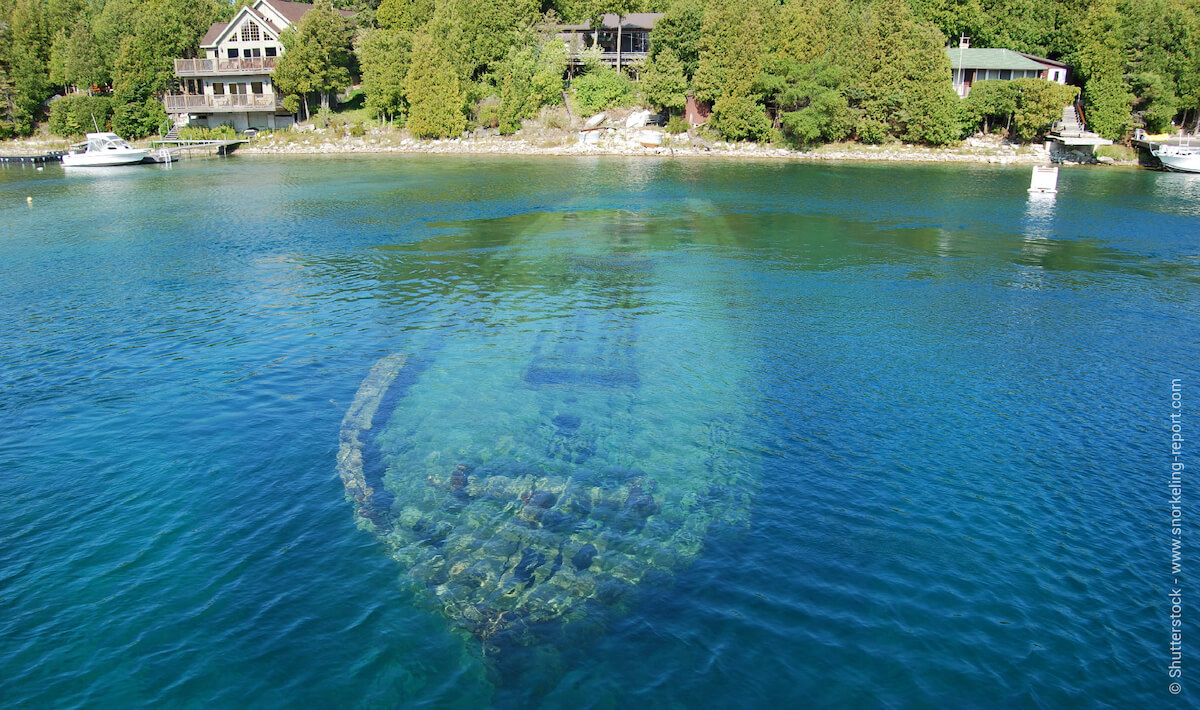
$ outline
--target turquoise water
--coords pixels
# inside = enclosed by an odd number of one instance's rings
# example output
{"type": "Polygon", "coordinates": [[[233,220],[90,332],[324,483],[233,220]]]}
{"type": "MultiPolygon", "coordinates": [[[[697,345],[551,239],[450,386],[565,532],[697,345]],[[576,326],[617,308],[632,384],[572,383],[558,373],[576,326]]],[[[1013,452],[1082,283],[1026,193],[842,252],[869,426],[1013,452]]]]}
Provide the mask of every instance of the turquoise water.
{"type": "MultiPolygon", "coordinates": [[[[1181,379],[1185,415],[1199,383],[1200,177],[1139,171],[1064,169],[1057,199],[1030,200],[1027,169],[594,159],[262,159],[246,157],[80,174],[6,167],[0,177],[0,704],[13,707],[797,707],[1147,707],[1169,701],[1169,590],[1191,580],[1170,575],[1168,495],[1171,379],[1181,379]]],[[[1181,703],[1196,695],[1185,670],[1181,703]]]]}

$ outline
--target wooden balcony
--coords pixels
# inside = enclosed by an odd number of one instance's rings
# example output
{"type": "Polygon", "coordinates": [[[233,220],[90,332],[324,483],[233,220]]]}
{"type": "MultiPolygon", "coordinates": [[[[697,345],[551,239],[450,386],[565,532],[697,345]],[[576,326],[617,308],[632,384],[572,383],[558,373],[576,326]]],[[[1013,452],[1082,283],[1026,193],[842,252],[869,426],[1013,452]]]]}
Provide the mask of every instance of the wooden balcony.
{"type": "MultiPolygon", "coordinates": [[[[632,51],[628,51],[620,53],[620,59],[623,66],[632,61],[639,60],[648,60],[649,53],[645,51],[640,52],[632,51]]],[[[600,56],[601,61],[611,66],[616,66],[618,57],[616,52],[603,51],[600,56]]],[[[568,61],[577,65],[582,64],[581,53],[577,52],[568,52],[568,61]]]]}
{"type": "Polygon", "coordinates": [[[174,59],[175,75],[179,77],[190,77],[232,75],[268,74],[274,70],[277,57],[261,57],[257,58],[219,59],[206,58],[196,59],[174,59]]]}
{"type": "Polygon", "coordinates": [[[227,94],[220,96],[196,95],[168,95],[164,97],[165,108],[168,113],[203,112],[208,113],[256,111],[283,111],[282,97],[274,94],[227,94]]]}

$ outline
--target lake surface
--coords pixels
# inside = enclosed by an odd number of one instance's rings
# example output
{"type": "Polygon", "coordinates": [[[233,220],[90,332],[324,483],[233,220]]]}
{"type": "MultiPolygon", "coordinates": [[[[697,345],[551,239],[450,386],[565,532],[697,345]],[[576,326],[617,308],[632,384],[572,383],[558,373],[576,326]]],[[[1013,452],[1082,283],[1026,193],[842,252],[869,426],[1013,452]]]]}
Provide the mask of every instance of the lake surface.
{"type": "MultiPolygon", "coordinates": [[[[1063,169],[1057,198],[1030,199],[1028,168],[823,165],[702,160],[426,157],[275,159],[241,157],[81,173],[9,167],[0,171],[0,705],[35,708],[722,707],[1148,707],[1169,701],[1170,589],[1183,587],[1185,635],[1194,630],[1187,542],[1181,575],[1170,574],[1171,380],[1180,379],[1185,436],[1200,441],[1190,403],[1200,399],[1200,177],[1116,169],[1063,169]]],[[[1190,648],[1186,640],[1182,698],[1195,697],[1190,648]]],[[[1191,532],[1190,479],[1185,478],[1184,541],[1191,532]]]]}

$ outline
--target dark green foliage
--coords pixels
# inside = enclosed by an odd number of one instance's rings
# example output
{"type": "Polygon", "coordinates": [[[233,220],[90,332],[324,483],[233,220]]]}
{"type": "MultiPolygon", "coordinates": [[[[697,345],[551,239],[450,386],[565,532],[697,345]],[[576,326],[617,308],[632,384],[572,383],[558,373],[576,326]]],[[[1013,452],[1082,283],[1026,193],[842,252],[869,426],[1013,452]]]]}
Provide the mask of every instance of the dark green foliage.
{"type": "Polygon", "coordinates": [[[1024,78],[1009,82],[1015,100],[1012,121],[1012,131],[1015,137],[1026,142],[1042,137],[1062,115],[1063,108],[1073,103],[1078,95],[1078,88],[1071,86],[1066,86],[1041,79],[1024,78]]]}
{"type": "Polygon", "coordinates": [[[1104,137],[1115,140],[1123,136],[1128,129],[1131,121],[1130,113],[1133,97],[1129,91],[1124,76],[1124,59],[1123,42],[1124,20],[1114,0],[1098,0],[1089,10],[1083,22],[1083,34],[1076,58],[1079,73],[1085,82],[1083,95],[1087,105],[1086,117],[1089,128],[1104,137]]]}
{"type": "Polygon", "coordinates": [[[791,60],[782,60],[760,79],[780,111],[780,124],[785,135],[802,145],[843,140],[853,131],[857,117],[839,87],[847,85],[847,71],[824,59],[805,64],[791,60]]]}
{"type": "Polygon", "coordinates": [[[669,111],[680,112],[685,108],[688,85],[684,67],[671,48],[662,49],[647,65],[642,76],[642,89],[645,99],[650,105],[669,111]]]}
{"type": "Polygon", "coordinates": [[[705,8],[700,60],[693,82],[696,97],[705,101],[715,101],[724,96],[749,96],[754,82],[761,69],[764,50],[764,14],[769,8],[758,0],[711,0],[705,8]]]}
{"type": "Polygon", "coordinates": [[[860,136],[869,142],[878,142],[879,126],[883,126],[885,133],[905,140],[936,145],[950,142],[960,136],[959,103],[950,83],[950,61],[944,50],[945,40],[940,31],[930,25],[916,21],[904,0],[873,0],[863,27],[863,54],[861,63],[856,69],[859,79],[855,88],[861,92],[860,136]]]}
{"type": "Polygon", "coordinates": [[[650,60],[657,60],[661,51],[669,49],[681,64],[685,78],[690,81],[698,68],[699,62],[704,9],[698,0],[673,0],[664,11],[664,15],[655,24],[650,52],[650,60]]]}
{"type": "Polygon", "coordinates": [[[77,137],[96,130],[108,130],[113,116],[114,107],[112,97],[103,95],[93,96],[82,94],[73,94],[55,100],[50,104],[48,126],[51,133],[64,137],[77,137]]]}
{"type": "Polygon", "coordinates": [[[980,128],[986,133],[993,127],[999,124],[1009,127],[1012,116],[1016,109],[1016,94],[1013,82],[1000,80],[981,80],[973,84],[967,97],[963,102],[964,112],[964,119],[970,126],[980,128]]]}
{"type": "Polygon", "coordinates": [[[366,107],[372,115],[392,118],[404,113],[407,109],[406,86],[412,50],[412,34],[406,30],[375,29],[362,36],[357,48],[362,75],[362,87],[366,95],[366,107]]]}
{"type": "Polygon", "coordinates": [[[117,103],[112,120],[113,132],[127,138],[134,138],[147,136],[160,131],[168,119],[162,101],[152,94],[139,103],[121,103],[120,94],[114,94],[117,103]]]}
{"type": "Polygon", "coordinates": [[[624,74],[616,72],[614,69],[601,65],[576,78],[572,81],[577,109],[584,115],[593,114],[606,109],[629,105],[634,100],[634,87],[624,74]]]}
{"type": "Polygon", "coordinates": [[[715,127],[722,136],[729,140],[738,141],[742,140],[761,141],[769,138],[771,125],[766,116],[765,107],[748,96],[736,95],[726,95],[718,99],[714,104],[711,117],[715,127]]]}
{"type": "Polygon", "coordinates": [[[376,13],[376,21],[381,28],[401,31],[414,32],[426,23],[433,14],[434,4],[433,0],[383,0],[379,4],[376,13]]]}
{"type": "Polygon", "coordinates": [[[50,84],[48,74],[49,42],[44,30],[40,0],[18,0],[12,12],[9,30],[12,46],[8,48],[8,66],[6,72],[11,86],[8,112],[17,134],[27,135],[32,132],[35,122],[41,118],[42,103],[50,94],[50,84]]]}
{"type": "Polygon", "coordinates": [[[443,138],[457,136],[467,127],[464,112],[466,101],[457,72],[452,60],[431,36],[423,32],[414,36],[412,59],[407,80],[407,94],[410,108],[407,123],[408,130],[415,136],[426,138],[443,138]]]}
{"type": "Polygon", "coordinates": [[[330,97],[349,86],[352,57],[350,50],[350,28],[345,19],[334,11],[329,0],[316,0],[313,9],[307,12],[296,26],[284,32],[281,39],[286,50],[276,63],[274,82],[280,92],[302,96],[314,93],[319,95],[322,107],[330,107],[330,97]]]}
{"type": "Polygon", "coordinates": [[[566,59],[561,42],[549,38],[536,45],[510,49],[509,54],[497,69],[497,80],[500,93],[500,104],[497,115],[498,128],[502,134],[514,134],[521,126],[521,121],[534,116],[543,105],[561,103],[566,59]]]}

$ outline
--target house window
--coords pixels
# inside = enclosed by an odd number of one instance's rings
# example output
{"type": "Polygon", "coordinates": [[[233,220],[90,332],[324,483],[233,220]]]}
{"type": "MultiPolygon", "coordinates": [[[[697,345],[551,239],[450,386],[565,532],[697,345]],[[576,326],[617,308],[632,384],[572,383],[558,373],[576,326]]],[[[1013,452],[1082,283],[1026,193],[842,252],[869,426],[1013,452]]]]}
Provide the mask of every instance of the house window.
{"type": "Polygon", "coordinates": [[[238,58],[238,50],[235,48],[229,48],[227,51],[227,55],[228,59],[234,59],[238,58]]]}
{"type": "Polygon", "coordinates": [[[229,90],[230,94],[235,96],[240,95],[245,93],[243,84],[238,83],[229,83],[229,90]]]}
{"type": "Polygon", "coordinates": [[[265,57],[275,57],[277,52],[276,47],[271,46],[265,48],[265,57]]]}
{"type": "Polygon", "coordinates": [[[225,87],[224,83],[213,83],[212,87],[214,96],[223,96],[225,93],[225,87]]]}
{"type": "Polygon", "coordinates": [[[251,93],[258,95],[263,95],[263,82],[251,82],[251,93]]]}
{"type": "Polygon", "coordinates": [[[248,22],[243,25],[241,32],[241,39],[243,42],[260,41],[260,36],[259,27],[254,22],[248,22]]]}
{"type": "Polygon", "coordinates": [[[261,56],[261,52],[259,48],[255,48],[251,49],[243,49],[243,58],[257,58],[261,56]]]}
{"type": "Polygon", "coordinates": [[[1012,80],[1012,70],[1000,70],[1000,74],[999,78],[1002,80],[1012,80]]]}

